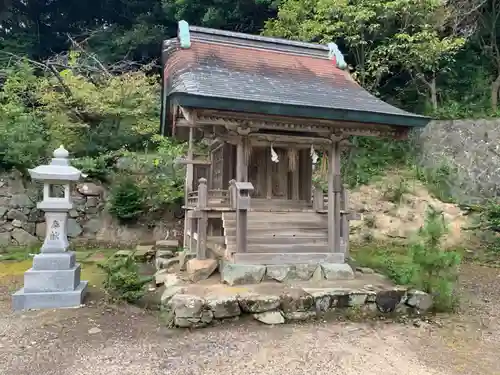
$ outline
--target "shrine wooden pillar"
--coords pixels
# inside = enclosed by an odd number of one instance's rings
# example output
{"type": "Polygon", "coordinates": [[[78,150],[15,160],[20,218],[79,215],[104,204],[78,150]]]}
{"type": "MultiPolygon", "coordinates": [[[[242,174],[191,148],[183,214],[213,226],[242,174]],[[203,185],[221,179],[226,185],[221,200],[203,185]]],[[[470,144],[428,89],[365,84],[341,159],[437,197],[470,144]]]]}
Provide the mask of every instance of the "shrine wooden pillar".
{"type": "Polygon", "coordinates": [[[243,136],[239,138],[237,146],[236,175],[236,182],[248,182],[248,156],[250,151],[248,137],[243,136]]]}
{"type": "Polygon", "coordinates": [[[331,252],[341,252],[341,196],[342,192],[341,173],[341,153],[340,140],[334,138],[332,144],[329,149],[328,168],[328,245],[331,252]]]}
{"type": "MultiPolygon", "coordinates": [[[[187,205],[188,201],[188,196],[192,189],[193,181],[194,167],[192,163],[186,165],[185,191],[185,195],[184,204],[187,205]]],[[[189,219],[189,215],[185,214],[184,221],[184,226],[183,247],[186,251],[187,247],[192,252],[191,239],[189,242],[189,247],[187,240],[188,230],[192,239],[194,229],[193,224],[191,219],[189,219]]],[[[194,129],[190,126],[189,133],[189,139],[187,155],[187,159],[192,162],[193,158],[193,135],[194,129]]]]}

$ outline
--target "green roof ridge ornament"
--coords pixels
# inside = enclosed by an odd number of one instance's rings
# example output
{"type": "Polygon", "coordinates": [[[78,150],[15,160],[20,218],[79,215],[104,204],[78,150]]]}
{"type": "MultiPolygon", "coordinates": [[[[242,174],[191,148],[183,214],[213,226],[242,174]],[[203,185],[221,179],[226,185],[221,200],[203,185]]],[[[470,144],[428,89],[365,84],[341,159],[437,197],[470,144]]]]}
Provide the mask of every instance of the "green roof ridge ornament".
{"type": "Polygon", "coordinates": [[[338,68],[343,70],[347,68],[347,65],[344,59],[343,55],[339,49],[336,43],[330,42],[332,43],[328,43],[329,53],[329,58],[333,60],[337,67],[338,68]]]}
{"type": "Polygon", "coordinates": [[[184,20],[182,20],[178,22],[178,40],[179,38],[181,48],[182,48],[186,49],[191,47],[189,24],[184,20]]]}

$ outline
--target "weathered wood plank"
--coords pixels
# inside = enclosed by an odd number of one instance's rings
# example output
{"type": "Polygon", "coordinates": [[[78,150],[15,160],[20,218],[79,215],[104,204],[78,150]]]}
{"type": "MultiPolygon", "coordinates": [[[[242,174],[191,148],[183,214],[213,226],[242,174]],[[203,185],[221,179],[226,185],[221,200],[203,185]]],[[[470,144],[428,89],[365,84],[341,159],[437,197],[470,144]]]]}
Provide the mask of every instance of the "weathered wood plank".
{"type": "Polygon", "coordinates": [[[261,264],[268,265],[291,264],[305,264],[328,263],[344,263],[344,257],[343,253],[277,253],[273,254],[253,253],[235,253],[233,259],[234,263],[243,264],[261,264]]]}
{"type": "Polygon", "coordinates": [[[314,253],[329,252],[328,243],[325,241],[321,243],[308,243],[300,244],[302,243],[284,244],[248,244],[248,252],[251,253],[310,253],[308,252],[314,253]]]}
{"type": "MultiPolygon", "coordinates": [[[[323,246],[327,249],[327,237],[326,233],[316,237],[307,236],[309,237],[276,236],[276,237],[269,236],[255,237],[248,238],[248,246],[250,247],[253,245],[267,245],[271,246],[280,245],[285,245],[293,247],[295,245],[301,245],[301,247],[305,247],[310,245],[314,247],[319,245],[323,246]]],[[[236,236],[227,236],[226,242],[229,244],[236,244],[236,236]]]]}

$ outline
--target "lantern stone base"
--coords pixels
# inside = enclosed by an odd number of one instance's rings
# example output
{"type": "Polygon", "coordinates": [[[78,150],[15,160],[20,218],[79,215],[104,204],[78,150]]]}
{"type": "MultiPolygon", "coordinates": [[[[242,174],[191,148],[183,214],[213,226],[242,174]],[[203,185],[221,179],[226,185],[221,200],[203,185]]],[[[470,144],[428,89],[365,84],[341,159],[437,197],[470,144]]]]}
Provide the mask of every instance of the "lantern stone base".
{"type": "Polygon", "coordinates": [[[87,281],[80,281],[81,266],[76,263],[76,258],[74,252],[61,252],[57,253],[42,253],[35,256],[33,262],[33,267],[24,273],[24,287],[13,295],[13,306],[14,310],[54,308],[58,308],[79,307],[83,301],[88,283],[87,281]]]}
{"type": "Polygon", "coordinates": [[[35,270],[32,268],[25,272],[24,277],[24,289],[27,293],[31,292],[35,293],[42,292],[50,292],[71,291],[76,289],[80,283],[81,265],[77,265],[71,269],[61,270],[35,270]]]}
{"type": "Polygon", "coordinates": [[[33,259],[33,270],[66,270],[75,267],[76,263],[76,256],[74,252],[68,251],[69,252],[49,253],[44,253],[35,255],[33,259]]]}
{"type": "Polygon", "coordinates": [[[21,310],[34,309],[68,308],[79,307],[83,301],[87,289],[88,281],[81,281],[75,290],[68,291],[48,292],[26,292],[24,288],[16,292],[13,296],[13,309],[17,311],[21,310]]]}

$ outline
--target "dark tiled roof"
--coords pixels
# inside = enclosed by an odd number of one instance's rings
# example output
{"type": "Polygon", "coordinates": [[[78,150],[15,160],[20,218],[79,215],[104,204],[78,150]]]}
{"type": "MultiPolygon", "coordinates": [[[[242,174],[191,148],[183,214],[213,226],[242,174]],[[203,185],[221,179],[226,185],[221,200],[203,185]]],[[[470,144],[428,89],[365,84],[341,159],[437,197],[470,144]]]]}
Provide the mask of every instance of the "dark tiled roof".
{"type": "Polygon", "coordinates": [[[328,111],[336,111],[338,119],[355,120],[361,122],[360,118],[366,118],[366,122],[408,126],[426,126],[427,118],[409,113],[390,105],[375,97],[359,86],[346,71],[338,69],[328,57],[328,50],[326,46],[206,29],[191,27],[191,48],[181,49],[175,40],[167,41],[164,45],[164,75],[166,83],[165,89],[167,97],[179,97],[193,103],[189,98],[198,98],[197,103],[202,103],[204,98],[207,108],[227,109],[228,104],[243,111],[258,112],[269,114],[293,115],[297,113],[293,108],[310,109],[308,117],[329,118],[328,111]],[[217,108],[219,104],[226,108],[217,108]],[[244,105],[252,102],[252,106],[244,105]]]}

